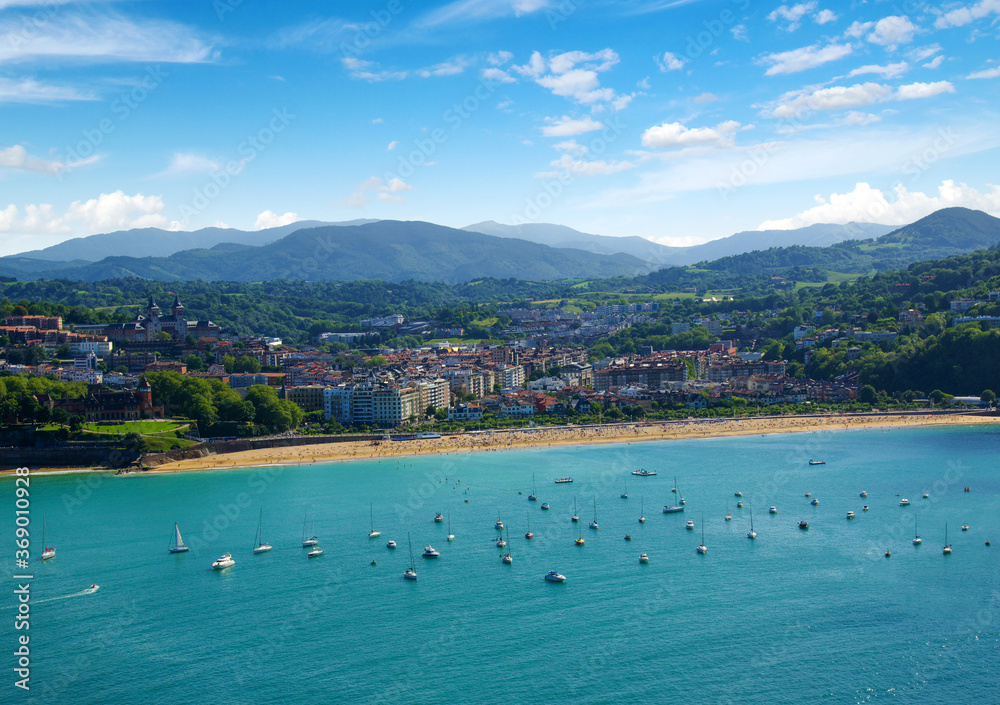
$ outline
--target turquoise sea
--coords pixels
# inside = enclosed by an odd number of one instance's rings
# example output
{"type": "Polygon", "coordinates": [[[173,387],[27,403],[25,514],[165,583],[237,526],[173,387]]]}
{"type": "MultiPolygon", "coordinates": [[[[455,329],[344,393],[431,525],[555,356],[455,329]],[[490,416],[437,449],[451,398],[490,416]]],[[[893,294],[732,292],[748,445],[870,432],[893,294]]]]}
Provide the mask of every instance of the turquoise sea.
{"type": "Polygon", "coordinates": [[[38,530],[43,510],[56,559],[32,563],[31,693],[12,688],[14,478],[2,477],[0,536],[5,564],[3,703],[541,703],[564,702],[801,703],[805,702],[1000,703],[1000,425],[967,428],[848,431],[525,450],[305,466],[121,477],[66,474],[31,478],[32,517],[38,530]],[[300,543],[306,513],[326,553],[310,561],[300,543]],[[513,565],[501,563],[494,527],[498,514],[509,528],[513,565]],[[192,549],[188,554],[167,554],[175,521],[192,549]],[[251,555],[260,510],[271,553],[251,555]],[[419,581],[401,579],[408,562],[407,535],[412,538],[419,581]],[[687,511],[665,515],[675,478],[687,511]],[[220,573],[209,567],[222,552],[231,552],[237,565],[220,573]],[[563,585],[543,581],[549,569],[568,576],[563,585]],[[370,503],[381,538],[368,539],[370,503]],[[419,557],[426,543],[442,552],[436,561],[419,557]],[[433,523],[437,511],[449,518],[455,541],[447,542],[448,523],[433,523]],[[640,467],[658,471],[656,478],[631,476],[640,467]],[[758,539],[747,540],[751,506],[758,539]],[[953,555],[942,555],[946,522],[953,555]],[[697,555],[703,522],[707,555],[697,555]],[[600,530],[588,529],[595,503],[600,530]],[[527,502],[534,476],[539,502],[527,502]],[[915,520],[924,545],[912,546],[915,520]],[[575,498],[581,523],[570,523],[575,498]],[[580,529],[586,546],[573,544],[580,529]],[[567,474],[575,483],[553,484],[567,474]]]}

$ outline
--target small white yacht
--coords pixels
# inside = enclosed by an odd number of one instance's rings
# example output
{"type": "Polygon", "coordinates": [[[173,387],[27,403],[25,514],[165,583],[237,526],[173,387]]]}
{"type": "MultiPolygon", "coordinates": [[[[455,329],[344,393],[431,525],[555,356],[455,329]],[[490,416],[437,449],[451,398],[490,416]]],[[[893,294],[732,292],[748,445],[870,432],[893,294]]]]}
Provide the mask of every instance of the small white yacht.
{"type": "Polygon", "coordinates": [[[850,520],[855,518],[855,512],[853,511],[848,511],[846,517],[849,521],[850,520]]]}
{"type": "Polygon", "coordinates": [[[502,562],[509,565],[512,564],[512,558],[511,554],[508,552],[502,556],[502,562]]]}
{"type": "Polygon", "coordinates": [[[507,544],[503,537],[502,536],[498,538],[497,538],[495,543],[498,548],[505,548],[507,544]]]}
{"type": "Polygon", "coordinates": [[[910,501],[906,498],[902,498],[899,503],[899,506],[903,507],[904,506],[908,506],[910,505],[910,501]]]}
{"type": "Polygon", "coordinates": [[[542,503],[540,507],[541,510],[548,510],[550,509],[550,505],[547,503],[542,503]]]}
{"type": "Polygon", "coordinates": [[[370,505],[370,531],[368,535],[369,539],[375,538],[380,536],[380,531],[374,530],[373,515],[373,505],[370,505]]]}
{"type": "Polygon", "coordinates": [[[411,568],[404,571],[404,578],[410,580],[417,580],[417,575],[415,571],[411,568]]]}
{"type": "Polygon", "coordinates": [[[813,498],[810,503],[812,504],[810,505],[816,506],[820,503],[819,502],[818,498],[813,498]]]}
{"type": "Polygon", "coordinates": [[[426,545],[423,553],[423,557],[428,558],[436,558],[440,556],[440,553],[430,545],[426,545]]]}
{"type": "Polygon", "coordinates": [[[769,513],[772,514],[777,514],[777,510],[775,506],[770,506],[769,509],[769,513]]]}
{"type": "Polygon", "coordinates": [[[255,537],[255,546],[252,550],[253,554],[259,554],[271,551],[272,549],[272,545],[263,541],[262,528],[262,509],[261,509],[257,533],[255,537]]]}
{"type": "MultiPolygon", "coordinates": [[[[56,553],[56,549],[46,546],[46,539],[45,518],[43,513],[43,524],[42,541],[43,551],[40,557],[41,562],[55,557],[56,553]]],[[[180,539],[180,534],[178,529],[177,534],[177,538],[180,539]]],[[[185,552],[188,548],[184,547],[185,552]]],[[[182,542],[180,546],[183,546],[182,542]]],[[[176,523],[175,528],[176,530],[176,523]]]]}
{"type": "Polygon", "coordinates": [[[545,575],[545,580],[552,582],[565,582],[566,578],[565,576],[555,571],[551,571],[545,575]]]}
{"type": "Polygon", "coordinates": [[[318,545],[318,539],[316,536],[312,536],[307,539],[303,540],[302,545],[304,547],[310,547],[318,545]]]}
{"type": "Polygon", "coordinates": [[[743,496],[742,492],[738,491],[734,493],[734,496],[738,498],[742,498],[743,496]]]}
{"type": "Polygon", "coordinates": [[[397,543],[393,540],[389,540],[387,544],[387,548],[391,549],[395,549],[397,547],[397,543]]]}
{"type": "Polygon", "coordinates": [[[649,560],[648,555],[644,552],[639,554],[639,562],[642,564],[646,564],[649,560]]]}
{"type": "Polygon", "coordinates": [[[732,520],[732,515],[728,511],[725,517],[725,521],[727,521],[727,522],[732,520]]]}
{"type": "Polygon", "coordinates": [[[444,521],[444,517],[441,513],[437,513],[434,518],[434,522],[438,523],[442,523],[444,521]]]}
{"type": "Polygon", "coordinates": [[[504,525],[502,521],[498,518],[498,519],[495,523],[495,529],[499,531],[503,531],[504,527],[504,525]]]}
{"type": "Polygon", "coordinates": [[[860,493],[860,497],[863,498],[867,498],[868,494],[866,491],[861,491],[860,493]]]}
{"type": "Polygon", "coordinates": [[[693,520],[688,520],[685,527],[688,530],[694,530],[695,526],[693,520]]]}
{"type": "Polygon", "coordinates": [[[324,549],[317,546],[310,551],[309,551],[307,555],[308,558],[313,558],[318,557],[324,554],[324,549]]]}
{"type": "Polygon", "coordinates": [[[213,562],[212,565],[213,570],[221,570],[235,565],[235,562],[232,558],[231,554],[225,553],[213,562]]]}

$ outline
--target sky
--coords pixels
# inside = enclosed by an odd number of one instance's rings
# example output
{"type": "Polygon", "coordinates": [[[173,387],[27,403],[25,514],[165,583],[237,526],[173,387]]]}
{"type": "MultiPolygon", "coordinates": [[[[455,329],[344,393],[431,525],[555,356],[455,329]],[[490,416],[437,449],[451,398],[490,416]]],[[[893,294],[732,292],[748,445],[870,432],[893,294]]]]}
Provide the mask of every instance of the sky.
{"type": "Polygon", "coordinates": [[[502,223],[553,222],[595,234],[645,237],[667,245],[692,245],[747,230],[857,221],[905,224],[947,205],[975,208],[1000,216],[1000,119],[1000,0],[782,3],[758,0],[388,0],[331,3],[222,0],[155,2],[45,0],[0,0],[0,256],[94,233],[148,226],[189,230],[212,225],[252,230],[307,219],[338,221],[366,218],[430,221],[456,227],[491,219],[502,223]]]}

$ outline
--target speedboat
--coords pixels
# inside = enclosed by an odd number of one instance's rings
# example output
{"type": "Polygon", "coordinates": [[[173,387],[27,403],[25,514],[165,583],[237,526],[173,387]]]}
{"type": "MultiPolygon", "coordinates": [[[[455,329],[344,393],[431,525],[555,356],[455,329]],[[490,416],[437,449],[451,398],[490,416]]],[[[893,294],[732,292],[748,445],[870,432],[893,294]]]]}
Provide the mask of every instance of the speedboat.
{"type": "Polygon", "coordinates": [[[741,500],[740,502],[738,502],[736,506],[741,509],[743,508],[743,504],[741,500]]]}
{"type": "Polygon", "coordinates": [[[443,522],[444,521],[444,517],[441,513],[437,513],[434,518],[434,522],[439,523],[443,522]]]}
{"type": "Polygon", "coordinates": [[[648,563],[649,559],[647,554],[643,552],[644,553],[640,553],[639,558],[639,563],[644,564],[648,563]]]}
{"type": "Polygon", "coordinates": [[[813,498],[811,501],[811,505],[816,506],[820,503],[819,502],[818,498],[813,498]]]}
{"type": "Polygon", "coordinates": [[[769,513],[772,514],[777,514],[777,510],[775,506],[770,506],[769,509],[769,513]]]}
{"type": "Polygon", "coordinates": [[[925,499],[929,498],[929,494],[927,493],[925,493],[921,496],[925,499]]]}
{"type": "Polygon", "coordinates": [[[891,552],[888,550],[887,550],[884,555],[886,558],[890,558],[891,556],[891,552]]]}
{"type": "Polygon", "coordinates": [[[423,553],[423,557],[428,558],[436,558],[440,556],[440,553],[431,546],[430,545],[426,545],[423,553]]]}
{"type": "Polygon", "coordinates": [[[396,542],[394,540],[390,540],[387,544],[387,548],[391,549],[395,549],[397,546],[396,542]]]}
{"type": "Polygon", "coordinates": [[[852,511],[848,511],[846,517],[849,520],[854,519],[856,514],[852,511]]]}
{"type": "Polygon", "coordinates": [[[212,563],[212,570],[221,570],[235,565],[235,562],[232,558],[231,554],[225,553],[212,563]]]}
{"type": "Polygon", "coordinates": [[[549,510],[550,508],[549,504],[547,503],[543,503],[540,507],[541,510],[549,510]]]}
{"type": "Polygon", "coordinates": [[[899,505],[900,506],[908,506],[910,505],[910,501],[908,499],[904,498],[900,500],[899,505]]]}
{"type": "Polygon", "coordinates": [[[863,507],[863,511],[867,512],[869,510],[869,506],[868,505],[864,505],[863,507]]]}
{"type": "Polygon", "coordinates": [[[312,550],[308,552],[307,557],[312,558],[318,557],[324,554],[324,549],[317,546],[312,550]]]}
{"type": "Polygon", "coordinates": [[[316,536],[312,536],[302,542],[302,547],[309,547],[318,545],[318,539],[316,536]]]}
{"type": "Polygon", "coordinates": [[[574,480],[570,477],[562,477],[564,478],[559,478],[555,480],[555,484],[572,483],[573,481],[574,480]]]}
{"type": "Polygon", "coordinates": [[[650,471],[643,469],[632,471],[631,475],[646,477],[650,476],[654,476],[658,473],[655,471],[650,471]]]}
{"type": "Polygon", "coordinates": [[[809,525],[807,521],[803,520],[798,523],[799,528],[804,530],[808,529],[809,525]]]}
{"type": "Polygon", "coordinates": [[[860,497],[863,498],[867,498],[868,495],[866,491],[861,491],[860,493],[860,497]]]}
{"type": "Polygon", "coordinates": [[[961,530],[963,531],[967,531],[969,530],[969,526],[968,524],[964,524],[961,526],[961,530]]]}
{"type": "Polygon", "coordinates": [[[729,514],[728,511],[725,517],[725,521],[727,521],[727,522],[732,520],[732,516],[730,512],[729,514]]]}
{"type": "Polygon", "coordinates": [[[693,520],[688,520],[685,528],[688,530],[694,530],[695,526],[693,520]]]}
{"type": "Polygon", "coordinates": [[[820,460],[816,460],[810,459],[808,463],[810,465],[821,465],[825,464],[825,461],[820,460]]]}
{"type": "Polygon", "coordinates": [[[625,541],[632,541],[632,536],[631,538],[630,534],[626,534],[624,538],[625,541]]]}
{"type": "Polygon", "coordinates": [[[735,497],[742,498],[743,496],[742,492],[738,491],[734,493],[734,495],[735,497]]]}
{"type": "Polygon", "coordinates": [[[565,582],[566,578],[565,576],[555,571],[551,571],[545,575],[545,580],[552,582],[565,582]]]}

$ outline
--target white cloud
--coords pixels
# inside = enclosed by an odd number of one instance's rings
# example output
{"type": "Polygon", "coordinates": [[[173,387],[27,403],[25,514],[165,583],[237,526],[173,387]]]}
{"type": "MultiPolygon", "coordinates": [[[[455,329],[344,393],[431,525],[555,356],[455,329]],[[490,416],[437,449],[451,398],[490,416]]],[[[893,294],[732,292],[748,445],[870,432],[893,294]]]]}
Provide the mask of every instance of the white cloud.
{"type": "Polygon", "coordinates": [[[579,119],[575,119],[565,115],[560,118],[545,118],[551,124],[541,127],[544,136],[549,137],[570,137],[593,131],[599,130],[603,128],[603,124],[594,120],[589,115],[579,119]]]}
{"type": "Polygon", "coordinates": [[[814,17],[814,21],[818,24],[823,25],[837,20],[838,16],[832,11],[828,9],[823,9],[814,17]]]}
{"type": "Polygon", "coordinates": [[[743,41],[748,42],[749,40],[746,26],[742,24],[738,24],[731,28],[730,32],[734,39],[738,41],[743,41]]]}
{"type": "Polygon", "coordinates": [[[340,62],[348,72],[350,77],[359,80],[364,80],[372,83],[386,81],[403,80],[407,78],[409,74],[407,71],[393,71],[380,69],[375,62],[361,60],[354,57],[343,57],[340,62]]]}
{"type": "Polygon", "coordinates": [[[907,16],[889,16],[880,20],[875,24],[874,31],[867,36],[867,41],[883,46],[891,50],[902,44],[911,43],[914,33],[919,29],[912,23],[907,16]]]}
{"type": "Polygon", "coordinates": [[[217,161],[203,155],[192,153],[174,153],[168,166],[164,171],[157,174],[152,178],[173,178],[192,173],[213,173],[218,171],[221,167],[217,161]]]}
{"type": "Polygon", "coordinates": [[[940,52],[942,49],[940,45],[935,44],[914,48],[908,51],[907,54],[908,58],[915,62],[919,62],[929,58],[940,52]]]}
{"type": "Polygon", "coordinates": [[[874,222],[892,225],[901,225],[913,222],[942,208],[959,206],[986,211],[996,216],[1000,214],[1000,186],[990,184],[987,192],[983,193],[965,184],[957,184],[951,180],[945,180],[939,185],[937,195],[930,195],[920,192],[911,192],[902,184],[894,188],[894,200],[890,201],[886,194],[864,182],[858,182],[852,192],[841,194],[834,193],[827,197],[816,195],[818,205],[785,219],[766,221],[758,226],[758,230],[775,229],[792,229],[820,223],[874,222]]]}
{"type": "Polygon", "coordinates": [[[881,121],[881,117],[870,113],[866,113],[858,111],[850,111],[844,119],[843,124],[850,126],[867,126],[881,121]]]}
{"type": "Polygon", "coordinates": [[[977,4],[957,8],[939,16],[935,22],[935,27],[940,29],[967,25],[978,19],[986,17],[992,14],[1000,14],[1000,0],[981,0],[977,4]]]}
{"type": "Polygon", "coordinates": [[[374,193],[379,200],[386,202],[404,203],[405,199],[398,194],[408,191],[412,191],[413,187],[397,177],[393,177],[387,182],[381,178],[372,176],[358,185],[357,189],[347,197],[340,199],[343,205],[353,208],[363,208],[369,201],[367,194],[374,193]]]}
{"type": "Polygon", "coordinates": [[[460,56],[423,69],[416,70],[416,75],[424,78],[457,75],[463,73],[465,69],[473,63],[471,57],[460,56]]]}
{"type": "Polygon", "coordinates": [[[705,92],[700,94],[692,99],[695,104],[702,104],[714,102],[719,101],[719,97],[709,92],[705,92]]]}
{"type": "Polygon", "coordinates": [[[686,62],[684,59],[676,56],[671,52],[665,52],[660,56],[653,57],[662,72],[681,70],[684,66],[686,62]]]}
{"type": "Polygon", "coordinates": [[[371,124],[380,124],[384,123],[384,119],[380,117],[372,119],[371,124]]]}
{"type": "Polygon", "coordinates": [[[647,76],[642,79],[641,81],[637,82],[637,87],[643,90],[649,90],[651,87],[650,78],[647,76]]]}
{"type": "Polygon", "coordinates": [[[896,78],[906,72],[910,65],[905,61],[883,66],[881,65],[866,65],[853,70],[847,74],[847,78],[852,78],[859,75],[870,74],[876,74],[886,79],[896,78]]]}
{"type": "Polygon", "coordinates": [[[400,143],[396,140],[394,140],[389,143],[386,148],[386,151],[391,151],[395,149],[398,145],[400,143]]]}
{"type": "Polygon", "coordinates": [[[518,16],[530,14],[546,8],[550,5],[549,0],[457,0],[447,5],[432,11],[418,21],[418,26],[425,28],[435,28],[439,26],[451,24],[478,22],[511,15],[518,16]]]}
{"type": "Polygon", "coordinates": [[[945,55],[938,55],[931,61],[927,63],[923,64],[923,68],[932,69],[936,69],[942,64],[945,59],[945,55]]]}
{"type": "Polygon", "coordinates": [[[586,147],[577,143],[573,138],[553,145],[553,148],[562,151],[564,151],[579,157],[583,156],[588,151],[586,147]]]}
{"type": "Polygon", "coordinates": [[[987,69],[971,73],[965,78],[969,79],[987,79],[1000,77],[1000,66],[995,68],[987,69]]]}
{"type": "MultiPolygon", "coordinates": [[[[0,148],[0,169],[10,169],[52,175],[57,175],[68,167],[64,162],[57,160],[48,160],[30,155],[23,145],[14,145],[7,148],[0,148]]],[[[101,158],[97,155],[93,155],[85,160],[74,161],[73,168],[77,168],[81,166],[94,163],[101,158]]]]}
{"type": "Polygon", "coordinates": [[[181,24],[164,20],[133,21],[112,14],[100,15],[57,14],[41,22],[26,23],[23,18],[11,18],[0,22],[0,36],[8,37],[8,41],[0,42],[0,63],[8,63],[57,59],[93,62],[138,62],[201,63],[216,60],[218,53],[215,39],[200,36],[193,30],[181,24]],[[23,37],[26,26],[31,32],[30,41],[17,41],[13,39],[23,37]]]}
{"type": "Polygon", "coordinates": [[[874,22],[866,22],[854,21],[845,32],[845,36],[858,39],[865,35],[874,26],[874,22]]]}
{"type": "Polygon", "coordinates": [[[791,32],[796,30],[799,26],[803,17],[811,13],[817,8],[818,4],[815,0],[809,2],[799,3],[791,6],[785,5],[781,5],[767,16],[768,21],[777,22],[783,21],[787,23],[783,28],[787,31],[791,32]]]}
{"type": "Polygon", "coordinates": [[[494,66],[501,66],[509,61],[513,58],[513,54],[508,51],[499,51],[489,54],[487,57],[487,62],[494,66]]]}
{"type": "Polygon", "coordinates": [[[665,123],[647,129],[643,134],[641,139],[643,146],[655,148],[664,148],[687,147],[699,145],[732,146],[734,134],[741,127],[739,122],[730,120],[713,127],[688,128],[679,122],[665,123]]]}
{"type": "Polygon", "coordinates": [[[559,169],[553,172],[540,172],[536,174],[536,178],[552,178],[567,174],[585,176],[598,176],[609,175],[634,168],[635,164],[627,161],[581,160],[576,160],[568,154],[564,154],[558,160],[552,161],[551,165],[559,169]]]}
{"type": "Polygon", "coordinates": [[[767,76],[795,73],[810,69],[845,57],[853,53],[850,44],[837,44],[833,43],[821,48],[817,44],[793,50],[777,53],[767,54],[759,58],[758,63],[771,65],[765,72],[767,76]]]}
{"type": "Polygon", "coordinates": [[[929,83],[916,83],[900,86],[897,91],[897,99],[904,100],[926,98],[938,95],[942,93],[954,93],[955,89],[951,83],[947,81],[940,81],[929,83]]]}
{"type": "Polygon", "coordinates": [[[613,89],[600,87],[599,73],[607,71],[620,61],[618,54],[608,47],[595,53],[588,53],[580,51],[571,51],[556,55],[548,59],[543,58],[539,52],[533,52],[528,64],[510,66],[513,71],[550,90],[554,95],[569,98],[582,105],[592,105],[602,102],[612,102],[618,97],[613,89]]]}
{"type": "Polygon", "coordinates": [[[161,196],[145,196],[140,193],[130,197],[119,190],[112,193],[103,193],[94,199],[73,201],[61,215],[51,204],[26,204],[22,212],[14,203],[0,210],[0,232],[28,235],[55,235],[88,234],[136,228],[156,227],[176,230],[181,228],[181,223],[170,221],[164,216],[165,206],[161,196]]]}
{"type": "Polygon", "coordinates": [[[255,221],[255,229],[259,230],[277,227],[291,224],[301,220],[297,214],[292,212],[287,212],[283,215],[279,215],[269,210],[265,210],[258,215],[255,221]]]}
{"type": "Polygon", "coordinates": [[[74,101],[88,101],[97,99],[93,93],[81,91],[74,87],[66,86],[58,86],[41,83],[33,79],[12,79],[0,77],[0,104],[5,102],[18,103],[37,104],[74,101]]]}
{"type": "Polygon", "coordinates": [[[517,80],[503,70],[498,68],[487,68],[482,70],[481,75],[484,79],[501,83],[513,83],[517,80]]]}

